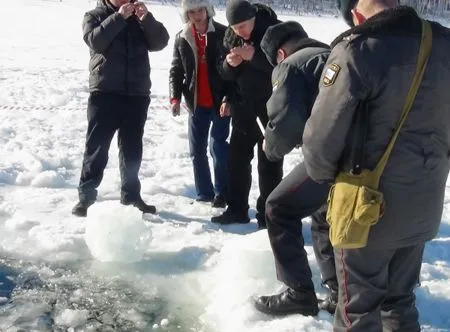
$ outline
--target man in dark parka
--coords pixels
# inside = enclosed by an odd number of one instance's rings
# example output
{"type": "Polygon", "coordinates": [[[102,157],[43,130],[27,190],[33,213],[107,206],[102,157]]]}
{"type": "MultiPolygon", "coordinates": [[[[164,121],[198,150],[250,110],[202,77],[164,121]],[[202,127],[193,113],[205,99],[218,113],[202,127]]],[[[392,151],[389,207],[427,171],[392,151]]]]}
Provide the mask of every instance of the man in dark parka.
{"type": "MultiPolygon", "coordinates": [[[[335,249],[339,296],[334,323],[334,331],[361,332],[398,331],[419,332],[420,328],[414,292],[419,279],[425,243],[436,235],[441,221],[449,167],[450,141],[450,107],[448,54],[450,50],[450,30],[431,21],[433,38],[431,54],[415,99],[398,136],[381,178],[379,189],[384,195],[384,214],[370,230],[367,246],[359,249],[335,249]]],[[[362,169],[373,169],[386,149],[399,120],[415,73],[421,39],[422,21],[413,8],[398,5],[398,0],[339,0],[339,6],[344,17],[351,27],[332,43],[332,50],[322,77],[317,98],[310,117],[306,124],[303,139],[303,150],[308,176],[319,182],[333,182],[338,172],[351,170],[346,166],[353,164],[344,152],[350,143],[341,137],[353,137],[355,117],[367,110],[367,119],[363,123],[367,129],[362,142],[362,169]]]]}
{"type": "Polygon", "coordinates": [[[268,121],[266,104],[272,92],[271,77],[273,66],[269,63],[261,49],[260,44],[262,37],[269,26],[279,23],[277,16],[273,10],[263,4],[251,4],[245,0],[232,0],[227,4],[226,13],[229,26],[225,34],[224,43],[228,53],[223,64],[223,78],[235,82],[236,93],[230,93],[233,97],[225,102],[230,104],[232,119],[232,131],[230,139],[229,164],[228,208],[223,214],[212,218],[212,222],[221,224],[244,223],[249,223],[248,211],[249,207],[248,202],[252,179],[251,172],[251,162],[254,156],[254,148],[257,144],[259,187],[260,193],[256,206],[257,212],[256,216],[259,228],[265,228],[265,203],[268,196],[281,180],[283,173],[283,161],[269,161],[262,150],[263,136],[257,124],[257,117],[265,127],[268,121]]]}
{"type": "MultiPolygon", "coordinates": [[[[256,308],[268,314],[279,315],[298,313],[306,315],[315,315],[318,311],[318,303],[314,290],[311,271],[309,266],[302,233],[302,219],[310,215],[312,219],[311,230],[315,255],[320,268],[323,282],[330,290],[329,296],[319,304],[321,308],[333,314],[337,300],[337,285],[333,251],[328,234],[328,225],[325,219],[326,208],[325,204],[330,185],[317,183],[307,176],[304,163],[300,162],[281,182],[268,197],[266,205],[266,219],[269,237],[275,260],[278,279],[287,285],[288,289],[277,295],[259,297],[255,303],[256,308]]],[[[330,51],[329,46],[316,40],[310,39],[299,22],[287,21],[268,28],[261,43],[262,48],[271,63],[276,66],[272,74],[273,92],[267,104],[269,121],[265,131],[265,152],[268,160],[278,160],[288,153],[296,146],[302,146],[303,130],[318,91],[318,82],[330,51]]]]}
{"type": "Polygon", "coordinates": [[[168,44],[169,36],[164,26],[154,18],[142,1],[132,3],[128,0],[99,0],[95,9],[85,14],[83,24],[83,38],[90,50],[89,77],[89,95],[87,111],[88,124],[82,168],[78,190],[79,201],[72,210],[73,215],[83,217],[87,215],[87,208],[97,200],[97,188],[101,182],[108,159],[108,153],[111,141],[116,131],[118,132],[119,157],[121,181],[121,203],[125,205],[133,205],[145,213],[156,213],[156,208],[143,202],[140,193],[141,187],[138,175],[142,159],[143,146],[142,141],[150,98],[150,65],[148,51],[160,51],[168,44]]]}

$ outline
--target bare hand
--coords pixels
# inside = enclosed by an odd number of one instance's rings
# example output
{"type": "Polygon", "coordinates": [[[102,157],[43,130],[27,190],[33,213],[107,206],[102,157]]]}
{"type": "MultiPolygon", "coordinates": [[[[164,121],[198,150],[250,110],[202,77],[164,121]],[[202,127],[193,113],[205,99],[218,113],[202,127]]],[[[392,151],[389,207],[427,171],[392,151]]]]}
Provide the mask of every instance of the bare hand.
{"type": "Polygon", "coordinates": [[[134,14],[135,8],[135,4],[131,3],[126,3],[119,8],[118,13],[125,19],[127,19],[134,14]]]}
{"type": "Polygon", "coordinates": [[[227,53],[226,60],[227,62],[230,66],[235,67],[239,66],[243,61],[242,57],[232,52],[228,54],[227,53]]]}
{"type": "Polygon", "coordinates": [[[220,107],[219,113],[221,118],[226,117],[231,115],[231,108],[228,102],[223,102],[220,107]]]}
{"type": "Polygon", "coordinates": [[[239,55],[243,60],[249,61],[253,58],[255,51],[254,45],[246,44],[245,45],[241,47],[237,47],[232,49],[232,53],[239,55]]]}
{"type": "Polygon", "coordinates": [[[135,4],[134,2],[135,14],[141,22],[142,21],[143,21],[148,13],[149,13],[148,9],[144,3],[142,2],[136,2],[135,4]]]}
{"type": "Polygon", "coordinates": [[[172,115],[175,117],[180,115],[180,102],[174,102],[171,106],[172,115]]]}

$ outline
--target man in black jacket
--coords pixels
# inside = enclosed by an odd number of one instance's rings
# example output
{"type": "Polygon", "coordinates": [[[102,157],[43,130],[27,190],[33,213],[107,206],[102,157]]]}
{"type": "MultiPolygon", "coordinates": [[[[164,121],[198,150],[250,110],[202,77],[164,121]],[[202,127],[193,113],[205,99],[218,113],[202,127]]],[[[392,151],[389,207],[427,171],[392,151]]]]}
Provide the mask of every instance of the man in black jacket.
{"type": "Polygon", "coordinates": [[[231,107],[232,123],[232,132],[230,140],[229,176],[229,187],[228,208],[223,214],[212,218],[212,222],[221,224],[248,223],[248,199],[251,186],[251,161],[254,156],[254,146],[258,145],[258,166],[260,195],[257,201],[257,219],[259,228],[265,228],[265,200],[282,179],[283,164],[282,160],[274,162],[268,161],[262,149],[263,136],[258,127],[257,118],[265,125],[267,121],[267,114],[266,103],[272,93],[271,76],[273,67],[268,61],[260,47],[261,40],[267,28],[279,22],[275,13],[269,7],[259,4],[251,4],[245,0],[232,0],[227,4],[226,13],[227,19],[230,25],[225,34],[224,43],[229,52],[223,64],[223,75],[228,80],[236,82],[237,90],[232,99],[228,100],[231,107]]]}
{"type": "MultiPolygon", "coordinates": [[[[320,303],[319,307],[333,314],[337,303],[337,284],[333,250],[329,238],[329,228],[325,218],[327,196],[330,185],[317,183],[308,177],[302,161],[281,182],[268,197],[266,205],[266,219],[269,237],[275,260],[278,279],[287,285],[288,289],[277,295],[259,297],[255,303],[257,309],[268,314],[281,315],[296,313],[307,315],[315,315],[318,311],[318,303],[314,290],[311,270],[309,266],[302,233],[302,219],[310,215],[312,219],[311,226],[313,245],[323,282],[330,290],[329,296],[320,303]]],[[[264,149],[268,160],[279,160],[296,146],[301,146],[304,126],[311,113],[311,109],[318,91],[318,84],[322,71],[330,52],[329,46],[310,38],[298,22],[285,22],[270,27],[266,32],[261,43],[261,47],[272,64],[276,66],[273,72],[273,92],[267,104],[269,121],[265,131],[265,140],[264,149]]]]}
{"type": "Polygon", "coordinates": [[[156,208],[143,202],[140,193],[140,183],[138,175],[142,158],[142,139],[150,98],[150,68],[148,52],[162,50],[168,43],[169,35],[163,25],[154,18],[142,1],[132,3],[128,0],[99,0],[97,8],[86,13],[83,22],[83,37],[90,49],[89,78],[89,87],[90,93],[87,110],[88,124],[84,156],[79,186],[79,201],[72,211],[75,216],[86,217],[88,207],[94,203],[97,197],[97,188],[101,182],[108,158],[108,152],[111,141],[116,131],[118,131],[119,156],[121,180],[121,203],[125,205],[133,205],[145,213],[156,213],[156,208]]]}
{"type": "Polygon", "coordinates": [[[212,202],[212,207],[225,207],[228,181],[228,141],[230,116],[220,116],[219,111],[225,92],[226,84],[219,74],[225,54],[223,40],[226,27],[212,20],[215,13],[214,8],[208,0],[182,0],[182,18],[185,24],[182,31],[177,34],[174,45],[173,57],[169,75],[170,95],[173,116],[179,115],[181,99],[183,95],[190,113],[188,126],[190,155],[193,162],[194,178],[198,201],[212,202]],[[215,181],[213,186],[207,155],[208,137],[210,135],[210,150],[213,160],[215,181]]]}

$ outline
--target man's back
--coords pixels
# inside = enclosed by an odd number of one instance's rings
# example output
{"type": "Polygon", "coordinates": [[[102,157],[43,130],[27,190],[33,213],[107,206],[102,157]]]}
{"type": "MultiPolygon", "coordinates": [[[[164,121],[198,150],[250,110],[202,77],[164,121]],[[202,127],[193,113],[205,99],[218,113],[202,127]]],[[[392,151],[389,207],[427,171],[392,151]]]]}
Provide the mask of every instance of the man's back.
{"type": "Polygon", "coordinates": [[[267,107],[269,120],[265,133],[266,141],[265,152],[269,160],[278,160],[288,153],[296,146],[301,145],[304,127],[306,122],[310,115],[313,104],[318,92],[318,85],[322,72],[330,51],[328,46],[317,41],[311,40],[304,38],[298,42],[303,45],[274,68],[272,77],[273,91],[271,96],[267,103],[267,107]]]}
{"type": "MultiPolygon", "coordinates": [[[[339,290],[339,297],[334,318],[333,329],[337,331],[362,332],[395,331],[421,331],[414,292],[419,279],[426,241],[435,237],[441,220],[449,163],[450,96],[446,90],[450,82],[450,73],[446,58],[450,49],[449,30],[432,23],[433,34],[431,55],[423,79],[419,77],[420,86],[382,174],[379,187],[375,183],[368,187],[379,190],[385,195],[380,217],[375,225],[370,225],[368,243],[356,248],[335,250],[339,290]]],[[[303,141],[304,160],[309,176],[318,181],[346,183],[337,178],[340,172],[350,172],[349,166],[372,170],[384,152],[395,131],[415,75],[421,39],[423,22],[411,7],[398,6],[397,0],[341,0],[338,5],[343,16],[352,28],[339,37],[335,43],[322,77],[318,96],[306,126],[303,141]],[[346,156],[346,150],[353,152],[354,158],[346,156]]],[[[362,204],[353,210],[354,215],[369,212],[373,197],[366,191],[358,189],[358,200],[369,202],[366,206],[362,204]]],[[[354,218],[345,218],[342,224],[331,220],[331,233],[341,224],[344,229],[343,237],[354,235],[354,218]]],[[[336,189],[331,197],[333,206],[345,208],[341,203],[351,197],[350,190],[339,195],[336,189]]]]}
{"type": "MultiPolygon", "coordinates": [[[[429,240],[435,236],[441,220],[446,181],[449,169],[450,135],[450,95],[447,90],[450,83],[450,68],[448,64],[448,54],[450,50],[450,30],[435,26],[433,30],[433,47],[423,79],[415,100],[398,137],[383,176],[380,189],[385,193],[386,207],[385,215],[378,227],[374,227],[371,235],[375,238],[384,234],[388,223],[393,223],[391,230],[395,236],[391,245],[398,245],[402,242],[407,245],[418,240],[429,240]]],[[[413,36],[400,38],[393,35],[378,41],[376,37],[367,40],[367,48],[379,49],[380,58],[390,59],[390,65],[384,64],[372,55],[370,68],[376,69],[369,74],[373,81],[369,104],[370,114],[369,118],[370,128],[367,139],[365,157],[368,166],[374,166],[379,159],[395,127],[406,99],[416,67],[419,39],[413,36]]]]}
{"type": "Polygon", "coordinates": [[[297,69],[299,73],[305,81],[305,85],[306,91],[301,91],[303,100],[305,100],[308,111],[308,118],[318,92],[318,87],[321,75],[330,52],[329,46],[313,40],[311,44],[301,48],[282,62],[297,69]]]}
{"type": "MultiPolygon", "coordinates": [[[[369,245],[385,249],[406,246],[435,237],[441,219],[446,180],[449,171],[450,131],[450,95],[447,90],[450,82],[450,70],[447,59],[450,48],[450,30],[433,23],[433,48],[424,77],[412,107],[401,130],[381,180],[380,189],[384,195],[386,203],[384,215],[377,225],[372,227],[369,237],[369,245]]],[[[330,70],[328,85],[322,88],[314,108],[323,108],[345,110],[347,105],[353,105],[358,101],[364,101],[368,109],[368,131],[364,146],[363,167],[373,169],[385,150],[398,121],[415,72],[420,41],[421,22],[413,10],[403,8],[400,15],[391,18],[388,11],[367,22],[359,31],[356,27],[352,34],[339,39],[328,62],[330,70]]],[[[313,167],[314,161],[337,160],[339,156],[315,154],[313,146],[317,144],[322,145],[326,141],[344,145],[342,134],[348,130],[350,112],[339,111],[335,118],[333,134],[324,139],[319,132],[308,132],[308,125],[305,131],[306,153],[309,157],[309,169],[316,180],[325,179],[330,176],[327,171],[314,174],[313,167]]],[[[315,126],[322,121],[314,117],[315,126]]],[[[328,172],[333,173],[339,170],[330,168],[328,172]]]]}

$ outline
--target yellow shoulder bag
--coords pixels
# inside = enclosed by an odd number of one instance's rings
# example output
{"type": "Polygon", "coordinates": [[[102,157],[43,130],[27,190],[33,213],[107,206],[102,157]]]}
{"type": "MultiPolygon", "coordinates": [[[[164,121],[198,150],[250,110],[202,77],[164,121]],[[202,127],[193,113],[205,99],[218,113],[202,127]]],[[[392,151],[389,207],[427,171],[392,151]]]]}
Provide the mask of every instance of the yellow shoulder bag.
{"type": "Polygon", "coordinates": [[[430,24],[422,19],[422,36],[415,74],[395,131],[384,153],[373,171],[365,169],[358,174],[342,172],[337,175],[334,185],[330,189],[328,200],[327,221],[330,225],[330,239],[333,247],[348,249],[366,247],[370,228],[379,221],[382,215],[383,201],[383,194],[378,190],[380,179],[401,128],[413,103],[419,87],[431,52],[432,40],[432,32],[430,24]]]}

